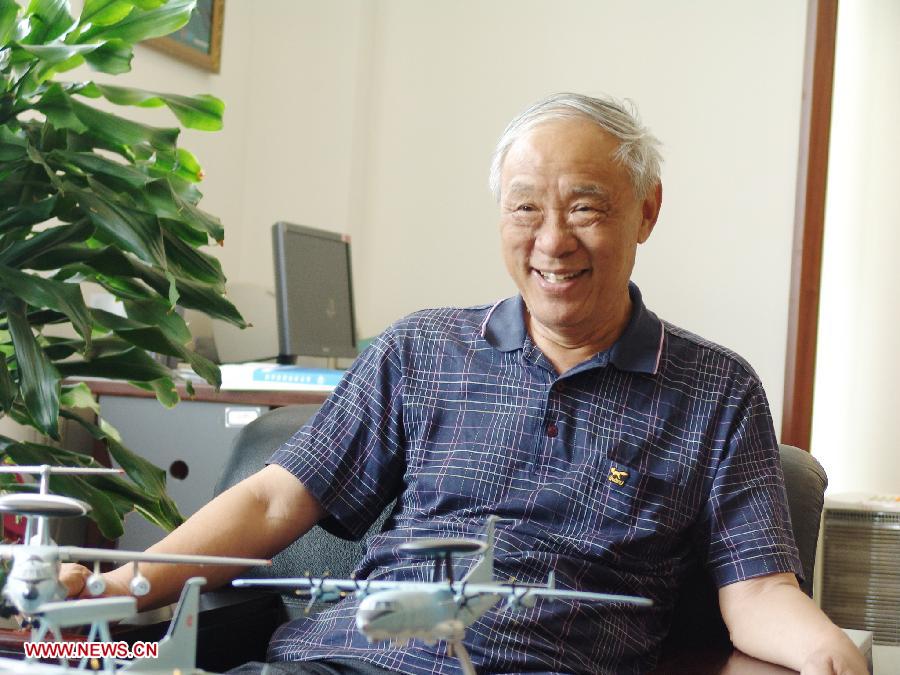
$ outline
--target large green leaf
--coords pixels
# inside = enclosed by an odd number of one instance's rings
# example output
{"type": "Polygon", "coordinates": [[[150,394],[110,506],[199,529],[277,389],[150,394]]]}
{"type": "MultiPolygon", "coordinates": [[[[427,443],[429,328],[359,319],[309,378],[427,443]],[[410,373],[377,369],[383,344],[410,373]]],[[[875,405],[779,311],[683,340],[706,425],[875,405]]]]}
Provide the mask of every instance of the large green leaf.
{"type": "Polygon", "coordinates": [[[0,281],[5,289],[13,293],[28,304],[35,307],[48,307],[64,314],[69,318],[77,332],[89,343],[91,338],[92,319],[83,298],[80,285],[71,283],[64,283],[21,272],[11,267],[0,265],[0,281]]]}
{"type": "Polygon", "coordinates": [[[70,194],[76,195],[84,207],[88,216],[98,228],[96,237],[108,243],[114,244],[148,263],[156,265],[164,264],[165,252],[161,229],[155,217],[122,204],[106,200],[106,195],[99,189],[96,181],[91,181],[91,191],[69,187],[70,194]]]}
{"type": "Polygon", "coordinates": [[[130,187],[140,189],[146,186],[152,179],[143,172],[129,164],[122,163],[92,152],[73,152],[66,150],[53,150],[47,157],[49,161],[55,165],[72,166],[89,175],[94,174],[109,176],[121,181],[130,187]]]}
{"type": "Polygon", "coordinates": [[[44,222],[49,219],[57,201],[57,195],[52,195],[40,201],[23,205],[13,206],[0,212],[0,236],[4,232],[12,229],[25,228],[44,222]]]}
{"type": "Polygon", "coordinates": [[[76,25],[76,19],[69,14],[69,0],[31,0],[25,15],[30,17],[31,29],[24,41],[30,44],[42,44],[53,40],[63,35],[76,25]]]}
{"type": "Polygon", "coordinates": [[[149,383],[156,396],[157,400],[166,408],[172,408],[180,402],[180,397],[172,379],[167,377],[165,378],[160,378],[149,383]]]}
{"type": "Polygon", "coordinates": [[[85,60],[91,68],[97,71],[110,74],[118,74],[130,72],[133,55],[133,49],[131,45],[119,40],[111,40],[102,44],[99,48],[84,55],[85,60]]]}
{"type": "Polygon", "coordinates": [[[10,334],[15,348],[19,383],[27,410],[39,430],[53,438],[58,438],[59,386],[60,374],[46,356],[37,342],[25,317],[25,303],[18,298],[4,297],[10,334]]]}
{"type": "Polygon", "coordinates": [[[196,248],[199,248],[210,243],[209,235],[204,231],[199,231],[183,221],[174,220],[166,218],[161,218],[160,223],[164,230],[175,236],[182,241],[196,248]]]}
{"type": "Polygon", "coordinates": [[[80,17],[80,22],[82,25],[87,24],[94,26],[107,26],[116,24],[126,17],[134,8],[134,3],[127,0],[85,0],[80,17]]]}
{"type": "Polygon", "coordinates": [[[160,299],[155,298],[144,300],[128,300],[123,303],[128,317],[145,325],[158,326],[175,344],[185,345],[193,338],[182,316],[177,312],[173,311],[168,304],[160,299]]]}
{"type": "Polygon", "coordinates": [[[224,104],[220,99],[209,95],[187,96],[149,91],[97,83],[89,83],[77,91],[77,93],[94,98],[102,96],[114,104],[147,107],[167,106],[185,127],[212,131],[221,129],[224,110],[224,104]]]}
{"type": "Polygon", "coordinates": [[[62,406],[69,408],[82,409],[90,409],[96,414],[100,414],[100,407],[95,397],[86,383],[82,382],[75,385],[63,386],[60,401],[62,406]]]}
{"type": "MultiPolygon", "coordinates": [[[[57,476],[51,476],[51,488],[53,492],[70,495],[88,502],[93,507],[89,516],[97,522],[104,536],[111,538],[121,537],[122,517],[133,509],[136,503],[155,514],[153,522],[168,522],[172,516],[171,504],[162,504],[159,495],[147,493],[136,484],[132,484],[116,476],[57,476]]],[[[90,467],[94,468],[102,466],[89,455],[47,445],[23,442],[0,443],[1,451],[19,464],[41,464],[46,463],[56,466],[90,467]]],[[[106,441],[110,438],[95,425],[74,414],[64,411],[61,415],[81,425],[99,440],[106,441]]],[[[181,518],[176,510],[176,517],[181,518]]]]}
{"type": "Polygon", "coordinates": [[[80,134],[90,131],[93,136],[105,143],[115,147],[137,145],[145,143],[158,150],[174,151],[180,129],[156,127],[139,123],[92,107],[74,98],[59,83],[52,83],[44,92],[35,107],[58,129],[70,129],[80,134]]]}
{"type": "Polygon", "coordinates": [[[88,515],[97,525],[102,535],[109,540],[116,540],[124,534],[124,528],[122,518],[123,514],[105,491],[93,487],[83,479],[77,476],[63,476],[57,475],[51,477],[50,481],[52,492],[65,494],[85,501],[92,507],[88,515]]]}
{"type": "Polygon", "coordinates": [[[44,114],[49,122],[58,129],[69,129],[80,134],[87,132],[88,128],[78,117],[75,113],[71,98],[59,84],[53,84],[48,87],[35,107],[44,114]]]}
{"type": "Polygon", "coordinates": [[[21,133],[14,133],[5,127],[0,125],[0,162],[10,162],[23,159],[26,154],[27,141],[21,133]]]}
{"type": "Polygon", "coordinates": [[[91,343],[91,350],[87,350],[83,341],[73,338],[58,338],[46,337],[47,343],[43,350],[57,360],[58,353],[64,360],[76,353],[84,354],[86,359],[98,359],[103,356],[119,355],[134,347],[120,338],[108,335],[101,337],[94,336],[91,343]]]}
{"type": "MultiPolygon", "coordinates": [[[[89,266],[104,275],[114,276],[125,275],[139,278],[163,297],[167,296],[169,283],[165,275],[157,270],[134,259],[127,258],[120,252],[111,247],[91,250],[85,247],[69,246],[55,251],[47,256],[46,264],[61,266],[76,262],[89,266]]],[[[181,295],[180,304],[186,307],[202,310],[211,317],[223,320],[243,328],[246,324],[240,314],[231,302],[205,284],[181,278],[177,279],[178,289],[181,295]]],[[[147,298],[146,294],[138,294],[136,299],[147,298]]]]}
{"type": "Polygon", "coordinates": [[[96,309],[91,311],[98,324],[110,330],[127,342],[152,352],[175,356],[179,354],[182,347],[171,340],[157,327],[145,324],[126,317],[122,317],[104,310],[96,309]]]}
{"type": "Polygon", "coordinates": [[[15,32],[18,15],[20,8],[18,4],[15,0],[0,0],[0,47],[5,46],[11,39],[15,32]]]}
{"type": "Polygon", "coordinates": [[[166,476],[165,472],[119,443],[112,439],[107,439],[107,447],[111,456],[119,466],[123,468],[128,476],[132,480],[147,493],[159,499],[161,510],[169,522],[166,529],[172,529],[183,521],[174,502],[166,495],[165,488],[166,476]]]}
{"type": "Polygon", "coordinates": [[[9,410],[17,393],[17,389],[15,384],[11,378],[7,365],[5,355],[0,354],[0,410],[5,412],[9,410]]]}
{"type": "Polygon", "coordinates": [[[207,232],[215,241],[222,242],[224,238],[224,230],[219,219],[198,208],[181,197],[173,188],[173,181],[167,180],[154,180],[143,194],[149,203],[160,216],[174,220],[183,222],[196,229],[207,232]]]}
{"type": "Polygon", "coordinates": [[[69,45],[63,42],[56,42],[51,44],[39,45],[32,45],[24,44],[20,47],[33,56],[50,65],[59,64],[77,55],[83,55],[97,49],[101,45],[95,44],[69,45]]]}
{"type": "Polygon", "coordinates": [[[113,39],[119,39],[131,44],[147,39],[167,35],[181,28],[187,23],[194,8],[196,0],[172,0],[164,5],[148,11],[135,10],[119,22],[108,26],[96,26],[81,35],[78,41],[103,41],[113,39]]]}
{"type": "Polygon", "coordinates": [[[179,275],[207,283],[215,290],[220,293],[225,293],[224,279],[225,280],[221,265],[218,259],[194,248],[168,232],[164,231],[166,258],[169,266],[177,271],[179,275]]]}
{"type": "Polygon", "coordinates": [[[25,240],[19,241],[11,245],[0,253],[0,264],[16,268],[28,268],[31,261],[58,246],[76,242],[80,243],[88,240],[94,231],[94,227],[87,218],[77,223],[59,225],[40,232],[25,240]]]}
{"type": "MultiPolygon", "coordinates": [[[[188,308],[200,309],[213,318],[221,319],[242,328],[247,326],[243,318],[231,302],[206,284],[199,283],[192,280],[177,278],[177,287],[180,294],[179,304],[188,308]]],[[[168,280],[165,275],[152,268],[138,263],[136,265],[141,279],[164,297],[168,291],[168,280]]]]}
{"type": "Polygon", "coordinates": [[[158,151],[149,155],[143,162],[151,175],[173,181],[173,190],[183,198],[193,204],[197,204],[202,196],[194,184],[203,180],[202,169],[194,156],[183,148],[179,148],[174,151],[158,151]]]}
{"type": "MultiPolygon", "coordinates": [[[[218,366],[174,339],[160,326],[146,324],[130,318],[121,317],[102,310],[94,309],[92,313],[99,324],[113,331],[125,341],[153,352],[179,357],[182,360],[188,362],[196,373],[218,388],[221,384],[221,376],[218,366]]],[[[151,383],[161,402],[167,405],[177,404],[178,396],[174,392],[174,386],[169,378],[162,378],[151,383]]]]}
{"type": "Polygon", "coordinates": [[[125,145],[133,145],[145,142],[158,149],[169,149],[174,148],[179,134],[179,129],[155,127],[135,122],[107,112],[96,109],[76,99],[71,99],[72,110],[79,120],[96,135],[113,143],[125,145]]]}
{"type": "Polygon", "coordinates": [[[104,356],[86,361],[68,361],[57,364],[58,372],[65,377],[103,377],[113,379],[149,382],[160,378],[169,376],[169,370],[159,362],[155,361],[145,352],[137,348],[132,348],[121,353],[104,356]]]}

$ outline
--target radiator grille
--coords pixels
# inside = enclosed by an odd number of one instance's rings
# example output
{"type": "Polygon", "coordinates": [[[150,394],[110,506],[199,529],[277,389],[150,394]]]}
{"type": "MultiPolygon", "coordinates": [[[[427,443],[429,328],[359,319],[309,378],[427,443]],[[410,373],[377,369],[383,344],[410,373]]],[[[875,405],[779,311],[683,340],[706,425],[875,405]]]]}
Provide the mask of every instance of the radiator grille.
{"type": "Polygon", "coordinates": [[[823,543],[822,609],[840,627],[872,630],[875,644],[900,645],[900,513],[825,508],[823,543]]]}

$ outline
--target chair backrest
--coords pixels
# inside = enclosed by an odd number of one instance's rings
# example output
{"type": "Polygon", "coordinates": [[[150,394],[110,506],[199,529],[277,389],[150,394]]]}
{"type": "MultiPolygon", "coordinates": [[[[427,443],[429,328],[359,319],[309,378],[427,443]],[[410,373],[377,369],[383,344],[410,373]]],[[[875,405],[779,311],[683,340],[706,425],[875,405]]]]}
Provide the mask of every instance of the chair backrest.
{"type": "MultiPolygon", "coordinates": [[[[808,452],[789,445],[780,445],[780,456],[793,532],[803,570],[802,590],[808,595],[812,596],[816,550],[827,479],[824,469],[808,452]]],[[[663,645],[663,655],[677,653],[690,646],[730,644],[727,630],[719,610],[717,589],[708,573],[699,567],[690,572],[680,591],[673,617],[672,628],[663,645]]]]}
{"type": "MultiPolygon", "coordinates": [[[[319,405],[291,405],[271,410],[244,427],[234,440],[230,457],[215,488],[216,495],[261,469],[273,452],[311,418],[318,409],[319,405]]],[[[274,557],[272,566],[252,568],[241,575],[246,577],[281,578],[305,575],[308,571],[317,576],[327,572],[332,576],[346,578],[352,573],[365,551],[365,540],[353,541],[338,538],[317,526],[274,557]]],[[[306,604],[288,592],[283,595],[288,615],[292,618],[300,613],[306,604]]],[[[368,532],[379,532],[391,509],[387,509],[368,532]]]]}

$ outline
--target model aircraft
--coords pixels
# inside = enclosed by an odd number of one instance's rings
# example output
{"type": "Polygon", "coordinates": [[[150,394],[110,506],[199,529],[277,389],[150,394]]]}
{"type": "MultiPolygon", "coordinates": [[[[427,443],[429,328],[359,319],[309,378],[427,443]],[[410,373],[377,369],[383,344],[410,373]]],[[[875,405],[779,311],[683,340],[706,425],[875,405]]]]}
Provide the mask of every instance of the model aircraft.
{"type": "MultiPolygon", "coordinates": [[[[84,660],[74,669],[61,661],[60,665],[4,658],[0,658],[0,672],[24,675],[46,675],[84,671],[95,671],[100,667],[106,672],[142,673],[146,675],[197,675],[206,672],[196,668],[196,647],[200,588],[207,581],[201,577],[194,577],[187,581],[177,604],[167,633],[159,642],[156,658],[138,659],[122,663],[111,657],[103,659],[101,664],[84,660]]],[[[134,611],[135,599],[131,597],[117,597],[47,603],[41,611],[41,621],[57,621],[56,627],[65,627],[66,621],[60,623],[63,613],[72,617],[73,625],[86,623],[93,616],[90,638],[96,636],[109,641],[108,621],[126,617],[129,603],[132,615],[134,611]]]]}
{"type": "Polygon", "coordinates": [[[59,581],[60,563],[72,561],[94,561],[94,573],[87,579],[86,588],[91,595],[100,596],[105,590],[105,583],[98,566],[103,562],[134,562],[130,591],[135,596],[147,595],[151,584],[139,571],[138,562],[255,566],[272,564],[269,560],[211,556],[143,553],[73,546],[59,546],[50,538],[48,522],[49,517],[68,517],[85,515],[91,507],[81,500],[49,493],[49,479],[51,474],[91,475],[122,472],[117,469],[43,466],[0,466],[0,473],[35,474],[40,476],[39,493],[13,493],[0,496],[0,511],[24,515],[26,519],[24,543],[0,545],[0,558],[13,561],[1,595],[18,611],[29,619],[37,615],[47,603],[65,600],[67,590],[59,581]]]}
{"type": "Polygon", "coordinates": [[[492,516],[487,519],[484,543],[469,539],[429,539],[415,540],[401,546],[402,551],[435,558],[433,581],[425,582],[317,578],[310,576],[292,579],[236,579],[231,584],[240,587],[261,586],[294,589],[296,594],[309,595],[308,609],[317,601],[335,601],[352,593],[361,600],[356,615],[357,628],[370,642],[387,639],[402,643],[414,637],[432,645],[439,640],[446,641],[448,655],[457,657],[465,675],[475,675],[475,670],[462,641],[467,627],[500,601],[504,601],[504,608],[513,610],[533,606],[537,599],[567,599],[585,602],[609,602],[651,606],[653,601],[642,597],[556,589],[552,571],[545,585],[497,582],[493,575],[494,528],[498,517],[492,516]],[[453,579],[452,554],[482,553],[480,558],[460,582],[453,579]],[[439,580],[442,565],[445,571],[445,580],[439,580]]]}

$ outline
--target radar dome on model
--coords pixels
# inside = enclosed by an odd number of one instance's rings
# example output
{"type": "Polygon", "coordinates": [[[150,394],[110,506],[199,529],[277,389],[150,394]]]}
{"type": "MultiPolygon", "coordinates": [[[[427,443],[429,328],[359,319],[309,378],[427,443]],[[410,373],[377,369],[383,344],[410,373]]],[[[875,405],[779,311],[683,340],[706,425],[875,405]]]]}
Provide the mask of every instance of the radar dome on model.
{"type": "Polygon", "coordinates": [[[398,547],[401,551],[412,554],[429,557],[434,556],[442,556],[446,554],[469,554],[482,553],[486,548],[486,543],[477,540],[462,538],[428,538],[415,540],[403,543],[398,547]]]}

